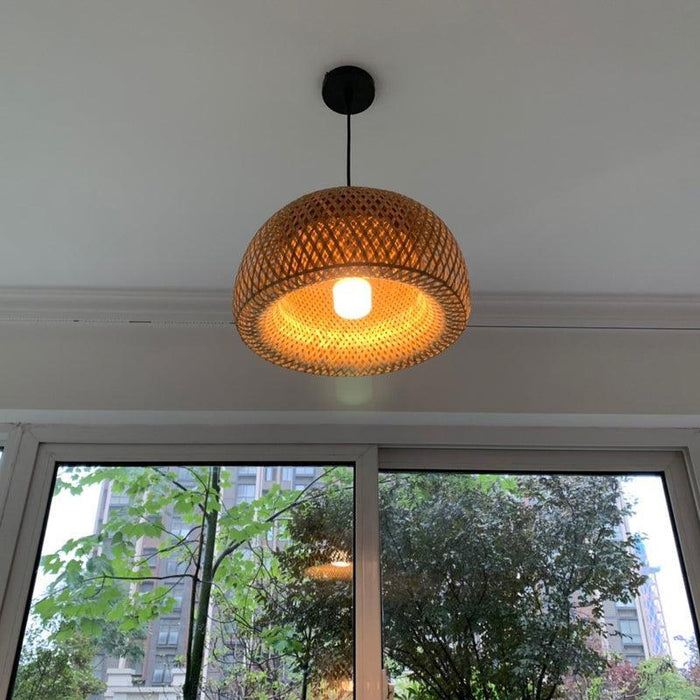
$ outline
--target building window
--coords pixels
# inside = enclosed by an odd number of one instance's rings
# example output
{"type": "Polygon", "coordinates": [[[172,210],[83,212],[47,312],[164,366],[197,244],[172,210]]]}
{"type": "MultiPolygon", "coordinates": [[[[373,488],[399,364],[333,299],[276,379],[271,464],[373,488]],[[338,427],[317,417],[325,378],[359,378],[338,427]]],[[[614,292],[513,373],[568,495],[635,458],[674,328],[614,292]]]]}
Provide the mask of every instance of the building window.
{"type": "Polygon", "coordinates": [[[177,537],[183,538],[189,534],[193,527],[183,522],[182,518],[175,516],[171,521],[170,528],[170,532],[177,537]]]}
{"type": "Polygon", "coordinates": [[[639,622],[633,619],[621,619],[619,622],[620,631],[622,635],[622,641],[624,645],[638,645],[642,644],[642,637],[639,622]]]}
{"type": "Polygon", "coordinates": [[[156,657],[153,675],[153,685],[166,685],[172,683],[172,668],[173,670],[175,656],[171,654],[165,655],[158,654],[156,657]]]}
{"type": "Polygon", "coordinates": [[[187,562],[174,559],[167,559],[165,565],[165,571],[167,576],[183,574],[186,573],[188,567],[187,562]]]}
{"type": "Polygon", "coordinates": [[[176,467],[175,470],[176,476],[176,480],[183,485],[190,485],[194,484],[196,480],[194,476],[187,467],[176,467]]]}
{"type": "Polygon", "coordinates": [[[128,505],[130,502],[130,496],[127,494],[119,493],[112,491],[110,495],[110,507],[115,507],[128,505]]]}
{"type": "Polygon", "coordinates": [[[277,468],[275,467],[266,467],[265,470],[265,480],[269,482],[274,481],[275,481],[277,472],[277,468]]]}
{"type": "Polygon", "coordinates": [[[293,477],[294,472],[292,467],[283,467],[282,472],[282,481],[285,482],[291,482],[293,477]]]}
{"type": "Polygon", "coordinates": [[[183,603],[184,593],[184,584],[179,583],[175,586],[174,586],[170,593],[171,596],[174,600],[174,606],[172,612],[177,613],[181,612],[183,603]]]}
{"type": "Polygon", "coordinates": [[[179,624],[161,624],[158,635],[158,646],[177,646],[179,637],[179,624]]]}
{"type": "Polygon", "coordinates": [[[144,547],[141,554],[141,560],[147,563],[152,569],[156,566],[158,561],[158,557],[157,555],[159,550],[155,547],[149,547],[144,547]]]}
{"type": "Polygon", "coordinates": [[[237,468],[237,472],[238,476],[256,476],[258,468],[254,466],[243,466],[237,468]]]}
{"type": "Polygon", "coordinates": [[[254,484],[238,484],[236,487],[236,496],[235,500],[236,504],[240,504],[245,502],[250,503],[255,500],[255,494],[256,488],[254,484]]]}
{"type": "Polygon", "coordinates": [[[316,467],[311,466],[301,466],[295,468],[296,476],[314,476],[316,467]]]}

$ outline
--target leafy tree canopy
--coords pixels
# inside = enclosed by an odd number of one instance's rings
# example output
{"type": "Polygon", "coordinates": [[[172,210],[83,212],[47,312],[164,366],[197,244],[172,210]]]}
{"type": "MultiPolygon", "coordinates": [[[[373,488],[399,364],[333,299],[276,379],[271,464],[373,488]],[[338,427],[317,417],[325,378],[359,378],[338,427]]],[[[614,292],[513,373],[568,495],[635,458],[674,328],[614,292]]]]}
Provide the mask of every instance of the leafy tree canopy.
{"type": "MultiPolygon", "coordinates": [[[[607,661],[590,641],[608,632],[601,620],[605,600],[632,600],[643,580],[633,538],[619,535],[625,510],[620,504],[620,488],[617,478],[562,476],[496,476],[424,473],[383,475],[380,490],[385,663],[395,676],[409,675],[405,696],[430,700],[550,700],[569,674],[599,675],[607,661]]],[[[329,554],[323,548],[337,546],[337,511],[350,507],[351,493],[328,491],[310,507],[295,510],[289,528],[294,544],[279,555],[281,570],[293,580],[299,580],[302,569],[329,554]]],[[[278,618],[299,633],[309,625],[314,609],[339,618],[339,610],[347,609],[351,590],[326,583],[326,588],[314,593],[320,600],[287,611],[278,618]]]]}
{"type": "MultiPolygon", "coordinates": [[[[619,481],[613,477],[418,474],[382,474],[380,488],[385,663],[392,676],[404,678],[397,691],[400,697],[419,700],[552,700],[564,688],[567,677],[601,677],[608,663],[593,641],[608,632],[602,620],[604,600],[632,600],[643,582],[633,538],[621,536],[625,507],[621,505],[619,481]]],[[[245,697],[305,698],[308,688],[348,683],[353,658],[351,580],[320,580],[306,574],[309,568],[353,553],[353,494],[349,471],[331,469],[306,492],[282,491],[276,486],[254,502],[231,505],[224,495],[231,482],[227,471],[220,467],[83,470],[59,486],[78,493],[87,485],[109,478],[115,493],[129,496],[97,534],[67,542],[60,551],[42,558],[43,569],[56,577],[46,597],[34,607],[43,620],[69,619],[72,632],[103,641],[123,655],[136,645],[148,622],[174,609],[174,587],[184,585],[189,602],[185,700],[198,697],[207,628],[214,637],[209,641],[212,665],[219,664],[218,691],[236,692],[245,697]],[[153,558],[170,558],[174,573],[154,575],[153,558]],[[141,543],[153,542],[155,551],[145,555],[141,543]],[[113,625],[110,640],[104,641],[105,622],[113,625]]],[[[639,681],[649,693],[662,681],[653,673],[639,681]]]]}
{"type": "Polygon", "coordinates": [[[12,696],[13,700],[83,700],[90,694],[103,692],[104,686],[94,674],[93,666],[96,650],[94,642],[82,634],[68,636],[62,643],[51,642],[46,639],[46,630],[40,630],[38,625],[29,628],[25,637],[12,696]]]}

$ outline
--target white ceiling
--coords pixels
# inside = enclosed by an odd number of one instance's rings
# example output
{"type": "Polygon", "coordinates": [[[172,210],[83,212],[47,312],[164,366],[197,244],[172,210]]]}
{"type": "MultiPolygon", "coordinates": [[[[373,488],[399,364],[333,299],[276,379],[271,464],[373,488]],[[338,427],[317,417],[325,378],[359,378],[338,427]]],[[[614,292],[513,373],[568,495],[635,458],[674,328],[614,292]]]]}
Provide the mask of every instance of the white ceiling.
{"type": "Polygon", "coordinates": [[[425,202],[444,218],[463,245],[476,292],[699,294],[700,286],[700,4],[697,0],[453,0],[283,0],[12,0],[4,5],[0,27],[0,236],[0,286],[228,288],[248,240],[271,213],[305,191],[343,183],[344,119],[326,110],[319,96],[323,72],[341,63],[356,62],[374,73],[379,91],[374,107],[353,122],[355,183],[397,190],[425,202]]]}

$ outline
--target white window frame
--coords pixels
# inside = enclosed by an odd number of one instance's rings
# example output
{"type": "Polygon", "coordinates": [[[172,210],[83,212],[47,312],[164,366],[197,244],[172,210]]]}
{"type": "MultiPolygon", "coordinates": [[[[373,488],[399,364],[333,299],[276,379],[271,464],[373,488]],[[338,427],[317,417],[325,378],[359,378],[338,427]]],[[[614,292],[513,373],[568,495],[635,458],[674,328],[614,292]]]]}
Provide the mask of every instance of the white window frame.
{"type": "Polygon", "coordinates": [[[700,437],[694,430],[579,429],[557,428],[480,428],[461,426],[396,426],[378,425],[332,426],[288,425],[207,426],[2,426],[8,433],[0,476],[0,698],[5,698],[21,633],[26,603],[32,583],[57,463],[147,463],[151,462],[304,464],[322,462],[355,463],[355,697],[364,700],[380,700],[382,685],[381,654],[381,612],[379,562],[378,469],[553,471],[622,473],[631,471],[660,473],[664,476],[695,610],[700,608],[700,511],[699,507],[700,437]]]}

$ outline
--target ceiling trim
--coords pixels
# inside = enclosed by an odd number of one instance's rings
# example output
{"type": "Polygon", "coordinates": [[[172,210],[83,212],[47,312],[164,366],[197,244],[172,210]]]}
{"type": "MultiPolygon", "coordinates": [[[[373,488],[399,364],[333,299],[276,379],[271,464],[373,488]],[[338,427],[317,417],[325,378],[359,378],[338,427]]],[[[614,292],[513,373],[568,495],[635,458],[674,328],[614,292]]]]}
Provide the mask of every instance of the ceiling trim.
{"type": "MultiPolygon", "coordinates": [[[[0,322],[14,322],[48,324],[80,323],[113,324],[139,323],[161,325],[232,325],[230,292],[226,290],[184,290],[138,289],[127,290],[76,288],[0,288],[0,322]]],[[[572,328],[676,330],[700,331],[700,296],[620,295],[477,294],[472,297],[473,310],[469,327],[542,328],[572,328]]]]}
{"type": "Polygon", "coordinates": [[[444,430],[448,428],[592,428],[625,429],[691,429],[696,434],[700,423],[700,415],[684,414],[615,414],[459,412],[440,412],[412,411],[402,412],[359,410],[304,411],[252,410],[91,410],[45,409],[0,409],[0,445],[15,425],[64,425],[87,426],[105,425],[118,426],[140,425],[155,426],[207,426],[213,430],[217,427],[260,426],[267,428],[283,426],[351,426],[370,429],[410,427],[437,428],[444,430]]]}

